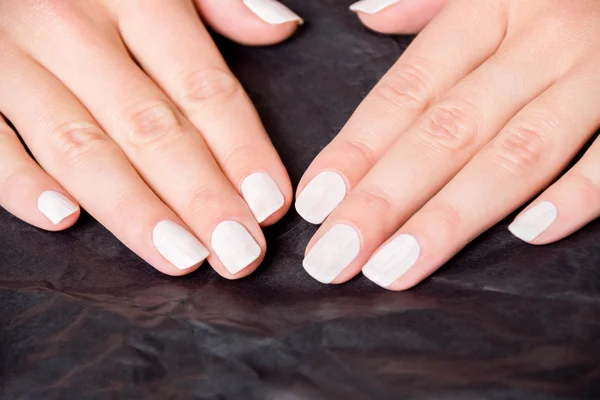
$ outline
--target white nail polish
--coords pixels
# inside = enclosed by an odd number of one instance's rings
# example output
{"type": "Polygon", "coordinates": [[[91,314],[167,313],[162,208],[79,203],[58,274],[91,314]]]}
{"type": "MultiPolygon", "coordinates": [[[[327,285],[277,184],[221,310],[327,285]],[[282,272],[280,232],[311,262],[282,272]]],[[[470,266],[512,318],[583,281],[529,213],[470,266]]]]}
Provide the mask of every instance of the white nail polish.
{"type": "Polygon", "coordinates": [[[226,268],[232,274],[236,274],[245,268],[257,259],[261,253],[261,248],[243,225],[235,221],[224,221],[219,224],[213,232],[211,242],[212,247],[217,256],[226,268]]]}
{"type": "Polygon", "coordinates": [[[307,221],[314,224],[320,224],[336,208],[346,195],[346,185],[344,179],[339,173],[332,171],[324,171],[315,177],[302,191],[298,196],[295,207],[299,215],[307,221]]]}
{"type": "Polygon", "coordinates": [[[336,224],[314,245],[306,256],[303,262],[304,269],[314,278],[319,282],[327,284],[332,282],[356,257],[360,250],[360,239],[358,234],[354,228],[345,224],[336,224]]]}
{"type": "Polygon", "coordinates": [[[63,195],[55,191],[45,191],[40,196],[37,202],[38,208],[52,223],[56,225],[69,216],[73,214],[78,210],[78,206],[66,197],[63,195]]]}
{"type": "Polygon", "coordinates": [[[364,12],[370,14],[375,14],[392,5],[399,2],[401,0],[362,0],[355,3],[350,6],[350,10],[357,12],[364,12]]]}
{"type": "Polygon", "coordinates": [[[155,246],[162,256],[177,268],[181,270],[187,269],[203,261],[209,254],[209,252],[196,237],[180,225],[172,221],[166,220],[158,223],[154,228],[152,238],[155,246]]]}
{"type": "Polygon", "coordinates": [[[289,22],[296,21],[301,25],[304,21],[287,7],[279,2],[274,0],[243,0],[243,2],[251,11],[268,24],[281,24],[289,22]]]}
{"type": "Polygon", "coordinates": [[[264,173],[253,173],[245,178],[241,185],[242,196],[248,205],[259,224],[265,220],[284,205],[284,197],[278,186],[268,174],[264,173]]]}
{"type": "Polygon", "coordinates": [[[537,238],[541,234],[556,220],[558,213],[557,209],[553,203],[547,201],[543,201],[529,209],[518,217],[509,227],[509,231],[518,238],[526,242],[530,242],[537,238]]]}
{"type": "Polygon", "coordinates": [[[417,241],[413,236],[405,234],[401,234],[390,241],[378,250],[371,258],[363,268],[362,273],[369,279],[375,283],[383,287],[388,287],[408,271],[416,262],[420,254],[420,247],[417,241]]]}

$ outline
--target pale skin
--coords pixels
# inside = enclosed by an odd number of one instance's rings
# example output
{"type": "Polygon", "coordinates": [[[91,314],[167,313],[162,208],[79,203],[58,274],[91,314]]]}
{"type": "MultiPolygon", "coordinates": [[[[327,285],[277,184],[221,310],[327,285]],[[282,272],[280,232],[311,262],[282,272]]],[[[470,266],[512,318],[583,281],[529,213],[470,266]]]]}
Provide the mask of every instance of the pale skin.
{"type": "MultiPolygon", "coordinates": [[[[228,69],[206,31],[205,23],[232,40],[251,45],[269,45],[292,36],[300,21],[267,24],[240,1],[189,0],[165,1],[132,0],[128,1],[0,0],[0,110],[14,125],[40,165],[29,157],[8,125],[0,126],[0,205],[25,222],[50,231],[68,229],[78,218],[79,210],[55,224],[35,206],[41,193],[52,190],[81,206],[145,261],[168,275],[183,275],[198,269],[202,261],[183,269],[175,267],[156,247],[151,234],[160,221],[172,221],[187,230],[209,249],[208,262],[223,277],[234,280],[248,275],[258,267],[266,250],[261,227],[277,222],[291,206],[293,195],[289,178],[246,94],[228,69]],[[238,221],[260,247],[260,255],[240,271],[231,274],[211,247],[211,234],[222,221],[238,221]],[[283,204],[259,224],[241,190],[243,179],[258,171],[270,175],[283,196],[283,204]]],[[[297,196],[323,171],[333,171],[342,177],[347,192],[308,245],[307,254],[334,225],[349,225],[359,238],[356,256],[340,269],[330,283],[348,282],[394,238],[410,236],[420,251],[402,275],[381,285],[391,290],[405,290],[421,282],[477,236],[532,199],[525,212],[542,203],[557,212],[550,224],[527,242],[543,245],[562,239],[600,215],[600,145],[594,143],[581,160],[554,184],[553,182],[600,125],[600,4],[596,0],[402,0],[374,13],[356,12],[368,28],[384,33],[421,33],[354,113],[339,135],[316,157],[298,185],[297,196]]]]}
{"type": "MultiPolygon", "coordinates": [[[[370,28],[388,33],[406,33],[427,25],[426,17],[438,13],[362,103],[336,138],[316,158],[298,185],[300,193],[312,178],[325,170],[338,171],[345,180],[349,193],[328,217],[308,246],[309,251],[335,224],[345,224],[354,228],[361,242],[357,255],[331,282],[343,283],[362,271],[368,276],[364,266],[388,243],[401,236],[405,240],[410,235],[411,249],[419,248],[406,262],[404,274],[382,285],[391,290],[403,290],[413,287],[434,272],[473,239],[529,201],[526,212],[541,203],[552,203],[555,220],[529,243],[538,245],[552,243],[569,235],[600,215],[600,142],[595,142],[579,162],[557,181],[553,182],[600,126],[600,3],[594,0],[565,1],[555,0],[451,0],[443,7],[443,1],[404,0],[374,14],[359,12],[359,17],[370,28]]],[[[545,213],[540,219],[547,224],[545,213]]]]}
{"type": "Polygon", "coordinates": [[[236,279],[248,275],[260,264],[266,249],[261,227],[241,196],[241,183],[250,173],[265,172],[272,178],[284,197],[284,204],[261,223],[265,226],[276,222],[289,208],[293,195],[288,176],[251,103],[240,84],[230,72],[204,26],[208,24],[227,37],[247,45],[270,45],[286,39],[298,28],[298,21],[278,24],[267,24],[240,1],[186,0],[169,1],[155,0],[0,0],[0,111],[13,123],[39,164],[29,158],[14,132],[4,123],[0,128],[0,204],[15,216],[39,228],[56,231],[70,227],[78,218],[79,210],[54,225],[35,205],[41,193],[50,190],[62,194],[75,204],[83,207],[127,246],[155,268],[168,275],[185,275],[197,269],[203,260],[178,268],[161,254],[153,242],[153,230],[160,221],[172,221],[195,236],[210,252],[208,262],[222,277],[236,279]],[[240,223],[260,248],[260,255],[242,270],[232,275],[211,249],[211,233],[224,220],[240,223]]]}

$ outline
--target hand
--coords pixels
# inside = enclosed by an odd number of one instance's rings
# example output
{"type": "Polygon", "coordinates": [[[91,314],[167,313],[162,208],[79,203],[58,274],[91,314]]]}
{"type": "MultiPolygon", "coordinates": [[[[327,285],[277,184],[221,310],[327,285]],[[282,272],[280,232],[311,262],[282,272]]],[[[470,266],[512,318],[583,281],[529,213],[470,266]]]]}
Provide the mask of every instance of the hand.
{"type": "MultiPolygon", "coordinates": [[[[468,243],[552,183],[600,126],[600,3],[596,0],[563,1],[555,0],[449,0],[438,16],[427,26],[363,102],[337,137],[318,155],[300,182],[296,208],[305,219],[316,224],[326,221],[309,244],[303,267],[314,277],[323,283],[342,283],[360,272],[376,283],[391,290],[408,289],[428,277],[468,243]]],[[[511,223],[510,232],[531,244],[547,244],[565,237],[600,215],[600,142],[595,141],[580,161],[540,195],[511,223]]],[[[392,33],[396,17],[397,33],[411,30],[402,15],[427,11],[422,24],[443,5],[443,1],[403,1],[365,0],[354,7],[369,27],[392,33]],[[377,4],[390,6],[378,10],[377,4]]]]}
{"type": "Polygon", "coordinates": [[[249,275],[259,264],[265,251],[265,241],[259,225],[274,224],[286,211],[292,199],[290,180],[245,92],[231,74],[200,19],[224,35],[243,44],[260,45],[276,43],[291,35],[302,20],[275,0],[170,0],[0,0],[0,111],[14,125],[40,166],[28,156],[14,131],[4,122],[0,127],[0,205],[22,220],[46,230],[61,230],[73,225],[79,214],[79,204],[137,254],[160,271],[170,275],[184,275],[196,269],[206,257],[217,272],[228,279],[249,275]]]}

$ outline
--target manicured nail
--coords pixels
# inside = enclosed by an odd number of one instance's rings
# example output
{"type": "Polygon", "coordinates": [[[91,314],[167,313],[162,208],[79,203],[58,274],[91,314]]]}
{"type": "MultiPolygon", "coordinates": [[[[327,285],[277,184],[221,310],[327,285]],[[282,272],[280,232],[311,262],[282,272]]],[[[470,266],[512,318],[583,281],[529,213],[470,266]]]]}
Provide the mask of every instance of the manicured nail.
{"type": "Polygon", "coordinates": [[[558,212],[556,206],[552,203],[547,201],[543,201],[521,214],[509,227],[509,231],[518,238],[526,242],[530,242],[537,238],[541,234],[549,228],[552,223],[556,220],[558,212]]]}
{"type": "Polygon", "coordinates": [[[268,24],[281,24],[289,22],[296,21],[301,25],[304,21],[287,7],[279,2],[274,0],[243,0],[243,2],[251,11],[268,24]]]}
{"type": "Polygon", "coordinates": [[[373,14],[377,13],[390,6],[400,1],[401,0],[362,0],[355,3],[350,6],[350,10],[357,12],[364,12],[369,14],[373,14]]]}
{"type": "Polygon", "coordinates": [[[383,287],[388,287],[408,271],[416,262],[420,254],[420,247],[417,241],[413,236],[405,234],[401,234],[380,248],[371,258],[363,268],[362,273],[369,279],[375,283],[383,287]]]}
{"type": "Polygon", "coordinates": [[[224,221],[217,226],[212,234],[211,244],[213,249],[220,260],[226,268],[232,274],[236,274],[248,266],[260,256],[261,252],[261,248],[247,230],[239,223],[235,221],[224,221]]]}
{"type": "Polygon", "coordinates": [[[204,260],[209,254],[209,252],[196,237],[180,225],[172,221],[165,220],[158,223],[153,230],[153,242],[158,251],[172,264],[178,269],[183,270],[190,268],[204,260]]]}
{"type": "Polygon", "coordinates": [[[242,195],[258,222],[261,223],[271,215],[282,207],[285,201],[283,195],[275,181],[267,173],[253,173],[245,178],[241,185],[241,189],[242,195]]]}
{"type": "Polygon", "coordinates": [[[314,224],[320,224],[337,206],[344,198],[346,194],[346,185],[344,179],[339,173],[332,171],[325,171],[316,176],[304,189],[298,196],[295,206],[299,215],[307,221],[314,224]]]}
{"type": "Polygon", "coordinates": [[[41,194],[37,201],[38,208],[52,223],[56,225],[69,216],[73,214],[78,210],[78,206],[66,197],[63,195],[55,191],[46,191],[41,194]]]}
{"type": "Polygon", "coordinates": [[[319,282],[327,284],[332,282],[355,258],[358,254],[360,250],[360,239],[358,234],[354,228],[348,225],[342,224],[336,224],[314,245],[303,261],[303,266],[308,273],[319,282]]]}

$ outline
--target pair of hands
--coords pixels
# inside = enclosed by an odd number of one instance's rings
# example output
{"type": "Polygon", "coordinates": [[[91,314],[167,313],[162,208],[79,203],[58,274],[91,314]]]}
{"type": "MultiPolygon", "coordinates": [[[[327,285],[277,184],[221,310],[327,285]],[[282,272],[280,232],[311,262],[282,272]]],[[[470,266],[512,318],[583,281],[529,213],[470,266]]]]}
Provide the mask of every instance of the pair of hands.
{"type": "MultiPolygon", "coordinates": [[[[0,110],[13,124],[40,165],[31,160],[8,124],[0,127],[0,204],[14,215],[42,229],[61,230],[73,225],[79,214],[79,204],[146,261],[169,276],[191,273],[206,259],[220,275],[233,280],[248,275],[259,265],[266,250],[261,228],[280,220],[292,203],[292,189],[286,172],[242,87],[230,73],[204,27],[203,22],[232,40],[251,45],[273,44],[290,36],[302,20],[275,0],[185,0],[169,1],[127,0],[0,0],[0,110]]],[[[362,0],[351,7],[368,27],[384,33],[412,33],[426,27],[366,98],[337,137],[317,157],[303,176],[297,191],[296,209],[308,222],[323,224],[309,244],[303,266],[312,276],[323,283],[343,283],[361,271],[375,283],[395,291],[410,288],[432,273],[466,244],[552,183],[600,126],[600,4],[595,0],[484,0],[362,0]]],[[[510,228],[516,236],[535,245],[562,239],[600,214],[600,143],[593,143],[582,159],[520,214],[510,228]]]]}

